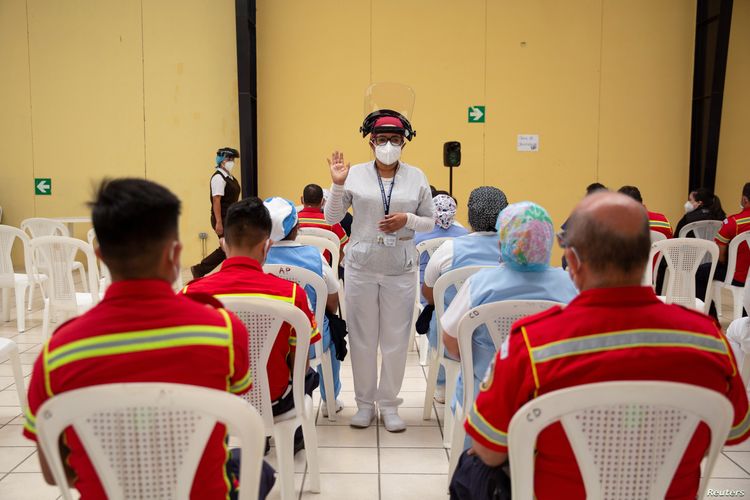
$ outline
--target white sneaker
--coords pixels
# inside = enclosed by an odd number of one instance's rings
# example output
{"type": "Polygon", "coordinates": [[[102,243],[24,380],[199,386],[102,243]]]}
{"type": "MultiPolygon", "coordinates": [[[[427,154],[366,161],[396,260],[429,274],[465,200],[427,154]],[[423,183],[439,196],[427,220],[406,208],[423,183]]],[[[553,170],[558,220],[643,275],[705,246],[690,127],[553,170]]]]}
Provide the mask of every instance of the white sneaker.
{"type": "MultiPolygon", "coordinates": [[[[321,408],[322,416],[327,418],[329,415],[328,411],[328,407],[326,403],[326,401],[321,400],[321,408]]],[[[344,407],[344,405],[342,401],[336,398],[335,403],[335,412],[338,413],[342,411],[344,407]]]]}
{"type": "Polygon", "coordinates": [[[441,404],[445,404],[446,397],[445,392],[445,386],[437,386],[435,391],[434,398],[435,401],[441,404]]]}
{"type": "Polygon", "coordinates": [[[365,428],[369,427],[372,423],[376,415],[375,408],[360,408],[355,415],[351,418],[350,422],[350,426],[357,428],[365,428]]]}
{"type": "Polygon", "coordinates": [[[405,423],[398,414],[397,408],[390,408],[385,410],[381,409],[380,416],[383,421],[385,427],[387,431],[396,433],[406,430],[406,425],[405,423]]]}

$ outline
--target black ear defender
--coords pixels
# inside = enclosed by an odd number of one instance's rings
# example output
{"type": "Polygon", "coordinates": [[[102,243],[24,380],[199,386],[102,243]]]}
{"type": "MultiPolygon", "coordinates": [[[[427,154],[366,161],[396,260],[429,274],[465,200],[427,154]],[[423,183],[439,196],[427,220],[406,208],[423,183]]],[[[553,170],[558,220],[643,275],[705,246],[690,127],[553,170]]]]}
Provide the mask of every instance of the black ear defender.
{"type": "Polygon", "coordinates": [[[362,125],[359,130],[362,134],[363,138],[374,132],[376,133],[383,132],[392,132],[396,130],[403,133],[405,138],[410,141],[416,136],[416,132],[412,127],[408,119],[399,113],[389,109],[382,109],[368,114],[365,118],[362,125]],[[402,129],[391,127],[377,128],[373,126],[380,117],[394,117],[400,120],[403,125],[402,129]]]}

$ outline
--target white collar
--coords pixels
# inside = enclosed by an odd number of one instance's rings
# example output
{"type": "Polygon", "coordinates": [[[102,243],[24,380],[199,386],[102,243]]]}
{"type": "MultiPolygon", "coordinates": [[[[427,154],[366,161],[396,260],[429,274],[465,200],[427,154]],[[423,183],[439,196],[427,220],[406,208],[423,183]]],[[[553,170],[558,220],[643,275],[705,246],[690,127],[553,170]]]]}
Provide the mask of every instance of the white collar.
{"type": "Polygon", "coordinates": [[[276,247],[295,247],[302,246],[301,244],[296,241],[292,240],[282,240],[284,241],[274,242],[271,248],[276,247]]]}

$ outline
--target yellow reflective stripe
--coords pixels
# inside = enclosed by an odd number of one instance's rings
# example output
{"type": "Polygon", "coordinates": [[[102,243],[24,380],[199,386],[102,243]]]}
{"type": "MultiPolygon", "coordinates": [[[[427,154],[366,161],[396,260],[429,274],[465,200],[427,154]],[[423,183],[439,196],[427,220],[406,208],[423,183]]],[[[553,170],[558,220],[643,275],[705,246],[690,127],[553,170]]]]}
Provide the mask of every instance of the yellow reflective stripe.
{"type": "Polygon", "coordinates": [[[534,396],[537,397],[540,384],[535,364],[534,358],[532,354],[532,349],[529,341],[527,332],[525,327],[522,327],[521,330],[527,350],[529,357],[532,373],[535,385],[535,391],[534,396]]]}
{"type": "MultiPolygon", "coordinates": [[[[471,410],[468,414],[466,420],[473,429],[490,442],[499,446],[506,447],[508,446],[507,434],[491,425],[479,412],[475,401],[471,410]]],[[[457,421],[454,425],[461,425],[457,421]]]]}
{"type": "Polygon", "coordinates": [[[233,331],[231,323],[231,319],[228,314],[226,310],[222,309],[218,309],[224,318],[227,330],[228,338],[228,343],[227,345],[229,353],[229,369],[227,379],[227,389],[229,389],[231,385],[231,379],[233,376],[235,371],[234,364],[235,357],[234,346],[233,342],[234,338],[233,331]]]}
{"type": "Polygon", "coordinates": [[[239,393],[243,392],[252,385],[252,374],[249,368],[244,377],[233,384],[229,386],[229,391],[233,393],[239,393]]]}
{"type": "Polygon", "coordinates": [[[48,367],[49,349],[49,339],[44,343],[43,352],[42,367],[44,376],[44,380],[45,390],[48,397],[53,396],[53,392],[51,388],[50,371],[48,367]]]}
{"type": "Polygon", "coordinates": [[[747,218],[736,219],[736,223],[739,224],[746,224],[750,223],[750,217],[745,217],[747,218]]]}
{"type": "Polygon", "coordinates": [[[723,237],[722,235],[717,233],[715,239],[719,240],[719,242],[727,244],[730,240],[731,239],[723,237]]]}
{"type": "Polygon", "coordinates": [[[228,475],[228,469],[227,465],[231,457],[231,453],[228,447],[228,432],[225,425],[225,432],[224,436],[222,440],[222,444],[224,448],[225,454],[225,462],[222,468],[224,482],[226,487],[226,495],[225,500],[229,500],[232,487],[230,479],[228,475]]]}
{"type": "Polygon", "coordinates": [[[241,298],[245,297],[264,298],[283,301],[283,302],[294,303],[293,297],[277,295],[258,293],[227,293],[223,294],[218,294],[214,295],[216,299],[227,298],[241,298]]]}
{"type": "Polygon", "coordinates": [[[185,346],[206,345],[225,347],[228,335],[226,328],[206,325],[191,325],[191,326],[107,335],[94,337],[71,343],[54,350],[47,359],[47,369],[51,371],[71,362],[102,356],[130,353],[185,346]]]}
{"type": "Polygon", "coordinates": [[[651,227],[671,228],[671,226],[669,222],[668,221],[664,221],[650,220],[649,223],[651,227]]]}
{"type": "Polygon", "coordinates": [[[346,243],[349,239],[349,237],[345,232],[341,238],[340,237],[340,241],[342,244],[346,243]]]}
{"type": "Polygon", "coordinates": [[[737,439],[744,436],[750,429],[750,408],[749,408],[741,422],[736,425],[732,427],[727,439],[729,441],[737,439]]]}
{"type": "Polygon", "coordinates": [[[24,413],[25,419],[24,428],[32,434],[36,434],[36,418],[31,412],[30,408],[27,407],[24,413]]]}
{"type": "Polygon", "coordinates": [[[552,342],[532,348],[532,356],[535,362],[539,363],[570,356],[620,349],[646,347],[674,347],[689,348],[727,355],[728,351],[725,343],[717,338],[692,332],[684,331],[654,329],[656,330],[634,330],[597,334],[552,342]]]}
{"type": "Polygon", "coordinates": [[[185,286],[184,286],[181,291],[182,294],[187,294],[188,289],[189,285],[189,284],[185,286]]]}

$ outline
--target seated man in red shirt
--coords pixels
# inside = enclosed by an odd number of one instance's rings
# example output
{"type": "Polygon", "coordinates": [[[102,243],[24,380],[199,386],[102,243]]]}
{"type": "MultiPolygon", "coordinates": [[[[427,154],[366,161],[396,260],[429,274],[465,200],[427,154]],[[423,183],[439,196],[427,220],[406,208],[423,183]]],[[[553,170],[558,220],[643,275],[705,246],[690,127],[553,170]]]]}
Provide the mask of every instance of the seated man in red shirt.
{"type": "MultiPolygon", "coordinates": [[[[209,306],[174,294],[171,284],[179,274],[181,246],[178,237],[179,200],[164,187],[144,179],[118,179],[103,182],[91,206],[93,224],[98,240],[97,254],[109,268],[113,281],[101,302],[83,315],[61,325],[46,343],[34,366],[28,392],[29,407],[23,432],[27,438],[36,441],[36,414],[41,404],[56,394],[99,384],[138,382],[163,382],[195,385],[238,394],[246,392],[251,387],[251,376],[248,364],[247,330],[237,317],[214,304],[209,306]],[[111,347],[114,342],[120,346],[114,353],[111,347]]],[[[224,499],[235,493],[236,479],[227,474],[233,464],[229,464],[225,442],[227,435],[225,425],[217,425],[210,437],[192,484],[191,499],[224,499]]],[[[105,494],[95,470],[75,432],[70,428],[65,431],[63,448],[70,485],[78,489],[83,499],[104,499],[105,494]]],[[[273,483],[273,471],[265,470],[260,498],[265,498],[273,483]]],[[[42,470],[48,483],[53,484],[54,480],[41,450],[37,445],[42,470]]]]}
{"type": "MultiPolygon", "coordinates": [[[[269,297],[293,303],[306,314],[312,326],[311,332],[295,332],[286,322],[281,328],[273,346],[267,366],[267,371],[274,416],[286,413],[294,407],[292,392],[292,373],[290,369],[294,362],[296,339],[297,334],[310,335],[310,345],[321,339],[303,287],[294,283],[263,272],[262,267],[271,245],[272,220],[267,209],[259,198],[248,197],[232,205],[228,210],[224,226],[224,235],[227,258],[218,272],[192,281],[182,291],[186,294],[208,294],[220,299],[224,294],[269,297]]],[[[305,380],[305,391],[309,396],[318,386],[318,374],[309,368],[305,380]]],[[[295,434],[295,453],[305,447],[300,427],[295,434]]]]}
{"type": "MultiPolygon", "coordinates": [[[[298,214],[300,228],[319,228],[333,232],[340,239],[340,247],[339,262],[343,262],[343,252],[349,238],[343,227],[339,223],[331,224],[327,223],[323,212],[324,200],[324,194],[322,188],[316,184],[309,184],[304,188],[301,200],[304,207],[298,214]]],[[[332,257],[328,251],[324,251],[324,256],[330,265],[332,262],[332,257]]]]}
{"type": "MultiPolygon", "coordinates": [[[[714,241],[719,247],[719,256],[713,279],[717,281],[722,281],[726,280],[728,249],[730,241],[740,234],[750,230],[750,183],[746,183],[743,187],[740,203],[741,211],[724,219],[723,224],[716,236],[714,241]]],[[[734,286],[744,286],[750,265],[750,250],[747,245],[742,244],[737,248],[736,267],[732,282],[734,286]]],[[[712,300],[712,297],[705,298],[711,266],[711,262],[700,265],[696,273],[696,296],[703,300],[712,300]]],[[[710,314],[717,318],[717,312],[713,302],[710,307],[710,314]]]]}
{"type": "MultiPolygon", "coordinates": [[[[592,383],[623,380],[653,380],[686,383],[711,389],[725,395],[733,405],[735,418],[726,444],[734,445],[746,439],[750,430],[747,395],[733,356],[721,331],[711,318],[696,311],[662,303],[650,288],[638,285],[649,256],[650,243],[647,214],[642,205],[618,193],[598,193],[585,198],[573,212],[565,232],[558,236],[569,264],[568,271],[581,294],[564,308],[556,307],[516,322],[486,375],[474,407],[468,412],[465,427],[473,442],[472,449],[462,456],[451,484],[451,498],[475,500],[508,494],[509,482],[502,467],[507,460],[509,423],[515,412],[533,398],[559,389],[592,383]]],[[[576,460],[560,423],[546,428],[537,441],[534,492],[537,499],[584,499],[586,495],[576,460]]],[[[709,429],[702,423],[697,429],[671,482],[667,496],[671,499],[695,499],[700,480],[700,464],[709,443],[709,429]]]]}
{"type": "MultiPolygon", "coordinates": [[[[673,232],[672,227],[666,216],[660,213],[651,211],[646,208],[648,216],[649,230],[661,233],[667,237],[665,238],[673,238],[673,232]]],[[[640,190],[634,186],[626,186],[621,187],[618,192],[626,195],[632,198],[642,204],[643,202],[640,190]]]]}

